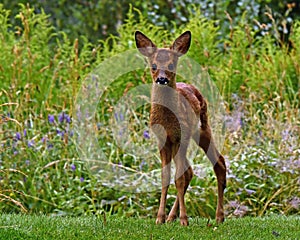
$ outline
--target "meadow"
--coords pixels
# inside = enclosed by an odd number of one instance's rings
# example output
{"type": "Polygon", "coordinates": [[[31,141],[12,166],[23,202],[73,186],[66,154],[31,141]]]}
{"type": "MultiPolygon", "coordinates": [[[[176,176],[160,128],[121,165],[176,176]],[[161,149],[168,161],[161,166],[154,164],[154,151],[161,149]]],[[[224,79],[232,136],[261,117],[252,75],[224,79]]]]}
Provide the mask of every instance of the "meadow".
{"type": "Polygon", "coordinates": [[[3,239],[244,239],[299,239],[300,235],[299,231],[299,217],[293,216],[288,217],[282,216],[273,216],[258,218],[248,217],[228,220],[223,224],[218,226],[202,218],[192,218],[189,227],[182,227],[178,222],[162,225],[155,225],[153,219],[110,217],[106,219],[102,216],[68,217],[50,217],[43,215],[31,215],[5,214],[0,216],[0,222],[2,223],[0,227],[0,237],[3,239]]]}
{"type": "MultiPolygon", "coordinates": [[[[300,22],[294,22],[288,44],[282,41],[275,24],[261,34],[260,30],[266,27],[258,22],[256,28],[244,21],[232,26],[229,35],[222,36],[213,20],[207,20],[198,10],[191,15],[188,23],[179,27],[174,26],[174,32],[170,33],[160,27],[152,25],[134,8],[129,11],[126,22],[118,28],[118,36],[111,36],[94,45],[83,36],[71,42],[65,32],[58,32],[50,25],[44,12],[38,13],[27,6],[21,6],[20,11],[15,17],[19,25],[12,25],[9,20],[9,12],[0,5],[0,211],[4,213],[18,213],[41,214],[52,216],[112,215],[122,217],[153,217],[156,213],[160,194],[156,176],[160,166],[154,138],[147,126],[149,115],[149,102],[133,109],[117,109],[118,103],[123,102],[122,97],[144,85],[151,83],[147,68],[140,68],[118,75],[118,56],[129,50],[128,57],[135,51],[134,31],[141,30],[157,43],[166,44],[188,28],[193,35],[191,48],[187,56],[201,66],[201,71],[218,90],[219,102],[223,107],[220,145],[228,167],[228,181],[225,196],[225,208],[227,218],[250,216],[287,215],[299,215],[300,193],[300,141],[299,137],[300,125],[300,22]],[[89,114],[83,112],[79,117],[75,104],[80,100],[85,101],[85,110],[90,110],[89,114]],[[134,182],[136,176],[145,176],[145,188],[136,186],[134,182]],[[98,97],[96,106],[89,106],[89,92],[98,97]],[[114,76],[111,83],[104,87],[98,80],[99,76],[108,81],[114,76]],[[83,154],[93,152],[89,160],[100,160],[95,167],[83,154]],[[120,130],[129,132],[130,141],[117,137],[123,134],[120,130]],[[119,173],[134,173],[133,178],[125,179],[119,173]],[[93,150],[87,143],[93,134],[93,150]],[[87,85],[93,81],[100,84],[97,88],[87,85]],[[128,120],[126,128],[116,128],[128,120]],[[117,175],[112,171],[119,168],[117,175]],[[100,89],[101,95],[93,89],[100,89]]],[[[216,202],[216,180],[210,165],[201,150],[191,154],[195,160],[195,175],[187,194],[188,215],[192,217],[214,218],[216,202]]],[[[134,95],[147,100],[150,94],[143,89],[134,95]]],[[[177,194],[173,186],[169,195],[170,207],[177,194]]],[[[129,70],[134,63],[125,58],[129,70]]]]}

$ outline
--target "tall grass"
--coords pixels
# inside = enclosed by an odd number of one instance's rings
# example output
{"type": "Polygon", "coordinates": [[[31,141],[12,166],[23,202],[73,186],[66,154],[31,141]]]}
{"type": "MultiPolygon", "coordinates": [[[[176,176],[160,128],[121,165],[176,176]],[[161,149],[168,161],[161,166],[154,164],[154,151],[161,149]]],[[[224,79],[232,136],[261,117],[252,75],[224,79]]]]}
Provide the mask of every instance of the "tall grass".
{"type": "MultiPolygon", "coordinates": [[[[190,22],[170,33],[159,27],[149,24],[137,10],[130,9],[126,23],[119,28],[119,37],[113,36],[95,46],[90,43],[83,37],[72,42],[64,32],[57,32],[47,21],[48,16],[44,13],[37,14],[29,7],[21,6],[19,14],[15,17],[22,23],[21,27],[11,26],[8,20],[9,12],[0,5],[0,106],[1,110],[0,127],[0,210],[7,212],[34,212],[58,215],[100,214],[104,211],[127,216],[152,216],[156,211],[159,196],[159,192],[131,193],[116,190],[102,184],[101,179],[97,178],[78,154],[74,138],[72,109],[77,94],[85,77],[107,58],[135,47],[133,33],[138,29],[144,32],[157,43],[169,44],[171,40],[185,29],[191,29],[193,36],[193,40],[189,56],[201,64],[208,71],[224,98],[226,109],[225,124],[227,128],[225,144],[223,150],[228,166],[228,187],[226,193],[226,210],[228,216],[261,215],[273,212],[287,214],[299,213],[299,171],[300,167],[299,134],[300,28],[300,23],[295,23],[290,38],[292,47],[278,45],[272,36],[272,32],[268,35],[258,37],[252,25],[241,21],[241,25],[232,26],[231,34],[222,40],[213,21],[205,19],[198,10],[190,16],[190,22]],[[139,14],[138,21],[133,15],[139,14]]],[[[112,109],[118,98],[134,87],[150,81],[147,69],[133,72],[120,77],[105,93],[98,106],[98,112],[95,117],[98,122],[95,133],[99,141],[99,145],[110,159],[135,171],[140,167],[139,163],[134,162],[135,156],[129,156],[118,146],[108,125],[113,116],[112,109]]],[[[195,177],[187,194],[189,214],[213,217],[216,204],[216,181],[211,168],[208,164],[203,164],[203,169],[195,169],[206,173],[199,177],[195,177]]],[[[138,121],[147,121],[149,106],[132,112],[138,121]]],[[[160,167],[156,160],[152,165],[143,165],[143,171],[160,167]]],[[[169,201],[174,200],[176,192],[172,187],[169,201]]],[[[196,158],[202,162],[203,154],[199,153],[196,158]]],[[[143,134],[137,127],[132,126],[138,133],[143,134]]],[[[148,136],[144,140],[147,144],[148,136]]]]}

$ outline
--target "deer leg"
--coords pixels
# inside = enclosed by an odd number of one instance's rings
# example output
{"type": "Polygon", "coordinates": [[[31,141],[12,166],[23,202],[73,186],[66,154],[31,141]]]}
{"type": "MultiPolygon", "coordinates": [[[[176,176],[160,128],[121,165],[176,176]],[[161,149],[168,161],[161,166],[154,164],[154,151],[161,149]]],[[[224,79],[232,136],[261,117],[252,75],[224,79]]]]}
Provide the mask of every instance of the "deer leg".
{"type": "Polygon", "coordinates": [[[168,219],[171,221],[172,219],[176,218],[176,213],[179,206],[179,212],[180,224],[186,226],[188,225],[188,219],[187,217],[185,204],[184,197],[185,194],[188,186],[192,178],[193,174],[192,170],[186,157],[187,145],[183,144],[181,144],[178,150],[174,149],[173,148],[173,153],[176,169],[175,179],[175,183],[177,191],[177,197],[175,202],[171,211],[168,219]]]}
{"type": "Polygon", "coordinates": [[[162,170],[161,174],[162,184],[162,189],[161,193],[160,204],[157,216],[156,223],[157,224],[161,224],[165,222],[166,216],[165,210],[166,206],[166,201],[168,189],[170,183],[171,157],[171,148],[165,145],[160,151],[160,153],[162,164],[162,170]]]}
{"type": "Polygon", "coordinates": [[[224,213],[223,202],[224,190],[226,187],[226,169],[224,157],[221,155],[219,155],[219,158],[216,165],[214,167],[214,171],[217,177],[218,185],[218,200],[216,212],[216,219],[217,223],[221,223],[224,222],[224,213]]]}
{"type": "Polygon", "coordinates": [[[224,158],[218,151],[214,143],[212,136],[210,127],[208,125],[203,129],[202,127],[200,130],[200,140],[199,137],[194,136],[194,138],[198,145],[202,148],[213,165],[215,174],[216,174],[218,185],[218,199],[216,213],[216,219],[217,223],[222,223],[224,220],[224,213],[223,202],[224,190],[226,187],[226,167],[224,158]]]}
{"type": "MultiPolygon", "coordinates": [[[[179,207],[179,199],[178,194],[171,210],[167,219],[167,222],[172,222],[176,220],[179,207]]],[[[184,194],[185,194],[191,180],[193,176],[193,172],[191,167],[189,166],[187,170],[184,174],[185,175],[185,179],[184,194]]]]}

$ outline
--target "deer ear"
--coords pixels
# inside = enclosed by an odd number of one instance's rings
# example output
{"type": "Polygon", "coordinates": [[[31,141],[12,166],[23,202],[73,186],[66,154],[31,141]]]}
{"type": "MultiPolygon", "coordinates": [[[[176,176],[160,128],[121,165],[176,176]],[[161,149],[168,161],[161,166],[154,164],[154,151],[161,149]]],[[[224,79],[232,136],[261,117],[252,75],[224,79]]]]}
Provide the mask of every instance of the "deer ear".
{"type": "Polygon", "coordinates": [[[191,32],[189,31],[187,31],[182,34],[176,39],[171,47],[171,49],[179,54],[179,56],[186,54],[189,49],[191,41],[191,32]]]}
{"type": "Polygon", "coordinates": [[[135,33],[135,37],[136,45],[138,49],[144,56],[149,57],[155,52],[157,48],[155,44],[145,35],[141,32],[140,31],[136,31],[135,33]]]}

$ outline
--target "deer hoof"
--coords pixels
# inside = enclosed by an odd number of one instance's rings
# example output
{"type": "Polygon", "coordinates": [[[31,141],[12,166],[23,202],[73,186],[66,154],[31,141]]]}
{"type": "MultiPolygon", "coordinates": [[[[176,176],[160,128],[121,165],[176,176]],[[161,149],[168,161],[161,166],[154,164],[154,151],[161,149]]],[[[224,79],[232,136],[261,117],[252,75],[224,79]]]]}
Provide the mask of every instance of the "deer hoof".
{"type": "Polygon", "coordinates": [[[189,225],[188,221],[187,216],[183,217],[180,217],[180,222],[181,226],[188,226],[189,225]]]}
{"type": "Polygon", "coordinates": [[[217,224],[220,224],[224,222],[224,216],[219,216],[215,218],[217,219],[216,220],[217,224]]]}
{"type": "Polygon", "coordinates": [[[156,220],[156,224],[158,225],[166,223],[165,222],[165,216],[158,216],[156,220]]]}
{"type": "Polygon", "coordinates": [[[177,217],[176,215],[169,215],[167,219],[167,223],[170,223],[175,221],[177,217]]]}

